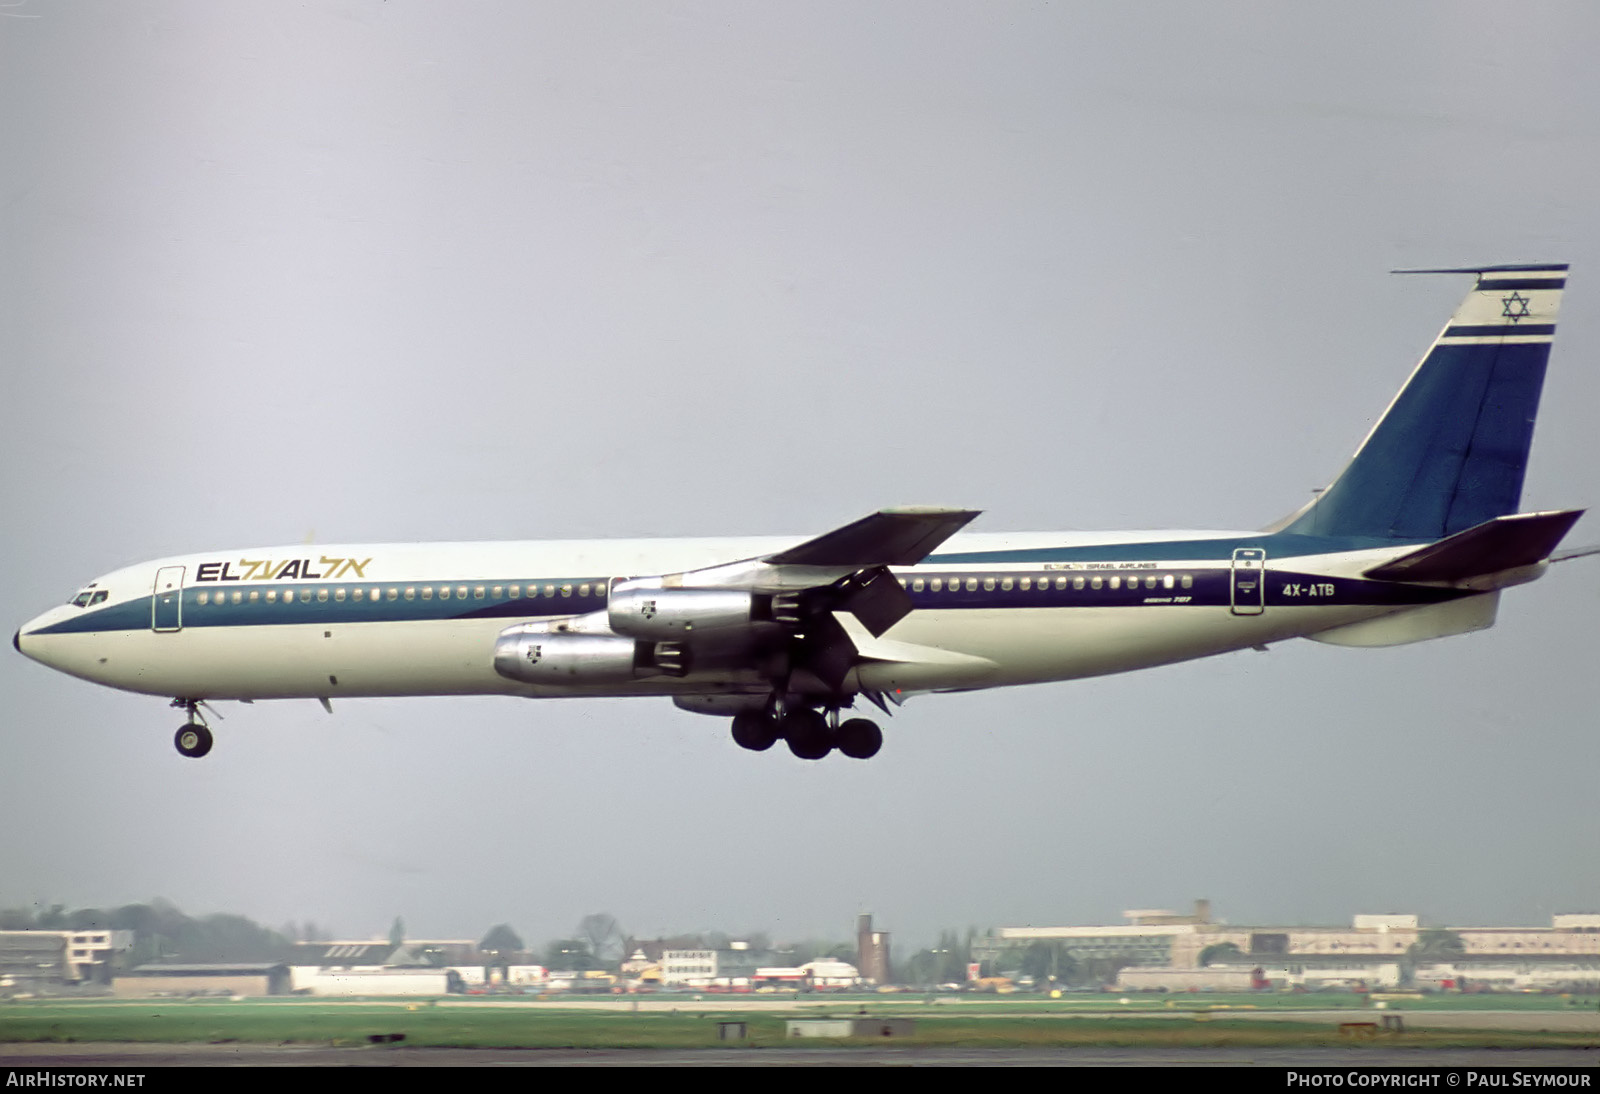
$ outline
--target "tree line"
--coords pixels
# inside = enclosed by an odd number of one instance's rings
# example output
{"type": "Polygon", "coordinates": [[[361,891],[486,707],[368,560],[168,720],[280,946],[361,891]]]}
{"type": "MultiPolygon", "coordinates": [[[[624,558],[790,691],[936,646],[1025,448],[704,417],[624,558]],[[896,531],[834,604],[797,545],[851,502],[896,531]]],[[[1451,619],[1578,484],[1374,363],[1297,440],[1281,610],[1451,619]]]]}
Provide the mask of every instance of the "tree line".
{"type": "MultiPolygon", "coordinates": [[[[133,932],[133,948],[116,962],[127,967],[153,963],[285,962],[292,958],[299,943],[333,941],[333,933],[311,921],[286,923],[274,930],[236,913],[189,916],[168,900],[157,898],[147,903],[70,910],[60,903],[41,908],[0,908],[0,930],[123,930],[133,932]]],[[[553,969],[580,971],[616,969],[645,942],[627,935],[609,913],[585,915],[570,936],[530,947],[508,923],[493,925],[476,946],[492,965],[541,964],[553,969]]],[[[780,948],[784,958],[798,965],[825,956],[855,961],[854,946],[837,942],[805,941],[780,948]]],[[[734,938],[719,931],[655,939],[669,949],[728,949],[734,938]]],[[[756,951],[774,950],[769,937],[759,932],[740,938],[756,951]]],[[[387,938],[396,948],[406,942],[404,919],[396,917],[387,938]]],[[[441,953],[422,951],[418,959],[436,964],[445,959],[441,953]]]]}

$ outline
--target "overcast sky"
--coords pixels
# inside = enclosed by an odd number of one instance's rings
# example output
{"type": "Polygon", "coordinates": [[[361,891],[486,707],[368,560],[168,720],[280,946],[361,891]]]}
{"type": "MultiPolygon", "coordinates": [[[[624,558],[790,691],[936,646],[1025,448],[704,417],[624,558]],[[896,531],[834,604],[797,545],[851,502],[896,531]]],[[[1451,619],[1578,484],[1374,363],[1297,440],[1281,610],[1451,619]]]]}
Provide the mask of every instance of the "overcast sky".
{"type": "MultiPolygon", "coordinates": [[[[5,526],[0,615],[12,629],[108,569],[166,554],[287,543],[821,532],[888,504],[982,507],[977,529],[1256,528],[1292,510],[1336,473],[1471,283],[1470,277],[1392,278],[1391,267],[1559,260],[1573,265],[1524,496],[1527,510],[1600,504],[1600,9],[1589,3],[1190,4],[189,2],[15,0],[0,8],[0,472],[5,526]]],[[[604,910],[637,936],[704,929],[846,939],[860,910],[909,947],[948,927],[1115,922],[1124,908],[1183,906],[1200,896],[1233,923],[1345,923],[1355,912],[1412,911],[1437,924],[1544,924],[1557,911],[1600,911],[1600,706],[1595,690],[1600,560],[1587,559],[1507,594],[1493,631],[1393,650],[1354,650],[1300,642],[1122,677],[911,701],[870,763],[738,750],[725,723],[656,701],[417,699],[223,704],[216,751],[201,763],[177,756],[165,703],[77,682],[9,652],[0,661],[0,905],[105,906],[165,896],[192,914],[231,910],[271,924],[312,919],[346,936],[384,936],[398,914],[414,937],[478,937],[501,920],[541,942],[604,910]]],[[[1600,517],[1588,517],[1568,544],[1600,542],[1600,517]]]]}

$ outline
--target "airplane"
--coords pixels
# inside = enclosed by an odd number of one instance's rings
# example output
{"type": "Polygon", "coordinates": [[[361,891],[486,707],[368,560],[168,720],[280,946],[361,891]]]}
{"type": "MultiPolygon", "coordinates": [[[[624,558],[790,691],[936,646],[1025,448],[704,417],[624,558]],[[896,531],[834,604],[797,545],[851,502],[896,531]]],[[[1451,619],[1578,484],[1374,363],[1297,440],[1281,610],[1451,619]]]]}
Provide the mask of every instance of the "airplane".
{"type": "Polygon", "coordinates": [[[533,697],[669,696],[683,710],[730,718],[734,742],[762,752],[781,739],[797,758],[874,757],[884,741],[879,724],[856,713],[860,701],[889,714],[911,695],[1061,681],[1146,668],[1301,638],[1347,646],[1388,647],[1491,627],[1503,589],[1538,579],[1552,562],[1600,552],[1600,546],[1556,552],[1583,510],[1517,511],[1567,264],[1528,264],[1396,272],[1475,275],[1475,284],[1342,473],[1297,511],[1258,532],[962,533],[979,512],[960,508],[888,508],[806,541],[767,538],[292,546],[212,551],[151,561],[104,574],[16,631],[14,648],[51,668],[109,687],[166,697],[188,714],[174,741],[185,757],[206,756],[215,739],[203,712],[217,700],[316,699],[331,713],[333,698],[488,694],[533,697]]]}

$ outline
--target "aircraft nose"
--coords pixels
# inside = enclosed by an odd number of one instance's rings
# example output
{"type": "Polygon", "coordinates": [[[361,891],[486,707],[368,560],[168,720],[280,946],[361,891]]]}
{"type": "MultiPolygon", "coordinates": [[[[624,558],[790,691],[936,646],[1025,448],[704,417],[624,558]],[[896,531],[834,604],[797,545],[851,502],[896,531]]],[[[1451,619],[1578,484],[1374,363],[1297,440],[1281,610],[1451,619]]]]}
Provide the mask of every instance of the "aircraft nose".
{"type": "Polygon", "coordinates": [[[40,624],[40,620],[36,619],[25,622],[14,631],[12,642],[13,647],[17,652],[38,661],[38,648],[39,644],[34,633],[40,624]],[[23,645],[25,635],[27,640],[27,646],[23,645]]]}

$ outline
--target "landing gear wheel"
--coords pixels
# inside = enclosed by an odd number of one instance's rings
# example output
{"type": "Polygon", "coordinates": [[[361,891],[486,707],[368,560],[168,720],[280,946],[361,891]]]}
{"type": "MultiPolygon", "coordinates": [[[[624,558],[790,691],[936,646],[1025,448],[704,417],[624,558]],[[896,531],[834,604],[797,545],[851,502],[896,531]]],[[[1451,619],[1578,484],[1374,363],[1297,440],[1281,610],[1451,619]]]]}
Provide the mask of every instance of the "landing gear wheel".
{"type": "Polygon", "coordinates": [[[821,760],[832,750],[834,743],[826,718],[819,712],[808,709],[797,709],[783,716],[780,728],[793,755],[804,760],[821,760]]]}
{"type": "Polygon", "coordinates": [[[881,731],[875,723],[867,719],[855,718],[845,721],[838,729],[836,735],[836,746],[841,753],[855,759],[870,759],[880,750],[883,740],[881,731]]]}
{"type": "Polygon", "coordinates": [[[175,736],[174,742],[177,749],[182,755],[192,758],[201,758],[208,754],[213,745],[213,737],[208,728],[197,723],[189,723],[180,728],[175,736]]]}
{"type": "Polygon", "coordinates": [[[778,737],[778,729],[775,719],[763,712],[749,711],[735,716],[732,721],[732,735],[735,742],[744,749],[755,751],[764,751],[772,747],[778,737]]]}

